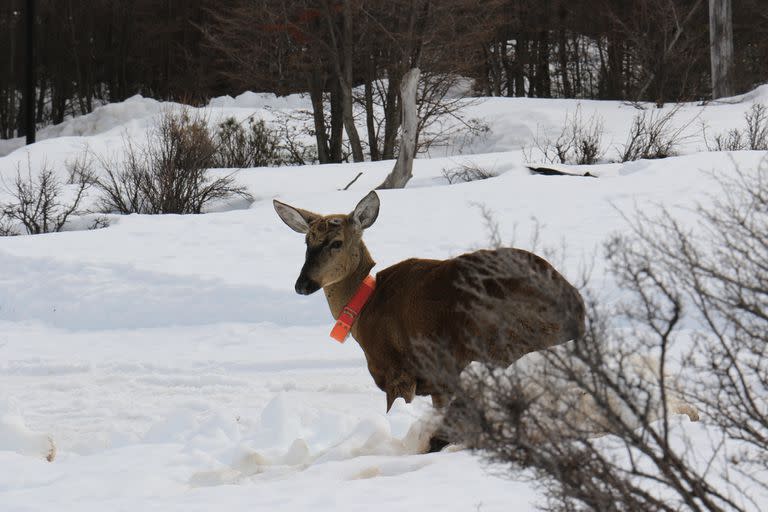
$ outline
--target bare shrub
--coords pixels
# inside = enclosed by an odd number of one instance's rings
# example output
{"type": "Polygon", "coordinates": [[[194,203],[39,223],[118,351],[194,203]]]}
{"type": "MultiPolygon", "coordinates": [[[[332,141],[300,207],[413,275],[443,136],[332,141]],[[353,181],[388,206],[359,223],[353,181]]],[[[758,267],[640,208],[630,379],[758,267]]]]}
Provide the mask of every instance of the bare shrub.
{"type": "Polygon", "coordinates": [[[125,139],[121,159],[99,158],[105,176],[96,182],[102,193],[100,209],[105,213],[186,214],[199,214],[209,202],[235,196],[250,197],[245,188],[235,184],[232,174],[217,179],[211,177],[208,169],[212,164],[218,148],[209,133],[206,120],[199,114],[192,113],[187,109],[167,110],[161,115],[156,124],[148,133],[145,143],[140,146],[129,139],[125,139]]]}
{"type": "Polygon", "coordinates": [[[619,150],[619,160],[623,162],[634,161],[642,159],[661,159],[676,155],[677,147],[685,138],[684,133],[693,120],[675,128],[672,122],[682,106],[677,105],[663,114],[659,109],[648,111],[644,110],[633,118],[632,125],[626,141],[623,148],[619,150]]]}
{"type": "Polygon", "coordinates": [[[234,118],[230,117],[219,123],[214,136],[214,141],[216,145],[212,163],[213,167],[230,168],[241,168],[283,165],[279,148],[279,141],[275,132],[267,127],[266,123],[262,120],[249,119],[247,129],[234,118]]]}
{"type": "Polygon", "coordinates": [[[442,174],[449,184],[470,182],[487,179],[498,175],[494,172],[486,169],[473,162],[466,162],[455,167],[442,169],[442,174]]]}
{"type": "MultiPolygon", "coordinates": [[[[474,202],[476,203],[471,203],[472,206],[478,209],[486,231],[487,243],[487,247],[491,249],[498,249],[504,246],[501,234],[500,225],[492,210],[483,203],[474,202]]],[[[508,244],[511,246],[514,244],[508,244]]]]}
{"type": "Polygon", "coordinates": [[[312,113],[305,110],[293,110],[286,112],[274,112],[276,119],[275,123],[277,136],[280,141],[280,165],[307,165],[314,164],[319,161],[316,146],[306,141],[315,137],[315,133],[307,126],[312,118],[312,113]]]}
{"type": "Polygon", "coordinates": [[[13,222],[6,215],[0,211],[0,237],[11,236],[16,236],[20,234],[13,222]]]}
{"type": "Polygon", "coordinates": [[[581,107],[579,104],[573,114],[567,113],[561,132],[556,137],[544,136],[538,132],[534,140],[533,147],[525,150],[526,160],[530,161],[541,160],[546,163],[589,165],[597,163],[601,160],[605,152],[602,146],[603,128],[603,120],[595,113],[587,120],[583,119],[581,107]],[[533,154],[535,150],[539,155],[533,154]]]}
{"type": "Polygon", "coordinates": [[[707,141],[706,143],[707,147],[710,151],[738,151],[747,149],[747,145],[743,137],[743,132],[738,129],[732,129],[725,133],[716,135],[711,143],[707,141]]]}
{"type": "Polygon", "coordinates": [[[96,181],[101,194],[99,201],[99,208],[102,212],[126,214],[137,213],[162,213],[152,211],[143,183],[150,178],[149,158],[143,149],[135,145],[131,140],[127,138],[123,140],[122,160],[106,157],[96,156],[105,174],[96,181]]]}
{"type": "Polygon", "coordinates": [[[763,151],[768,150],[768,107],[763,104],[756,103],[745,113],[744,118],[745,124],[744,129],[734,128],[725,133],[717,134],[712,141],[708,140],[704,129],[704,137],[707,148],[711,151],[725,151],[756,150],[763,151]]]}
{"type": "MultiPolygon", "coordinates": [[[[684,228],[669,212],[653,218],[641,215],[630,220],[630,233],[612,237],[605,246],[611,274],[624,292],[622,301],[606,306],[590,300],[588,329],[582,339],[524,357],[507,370],[474,363],[458,377],[440,368],[451,363],[443,354],[428,352],[421,364],[454,393],[454,402],[446,409],[439,437],[467,445],[517,478],[532,478],[545,492],[550,510],[644,511],[648,510],[679,511],[760,510],[756,498],[768,488],[768,338],[768,161],[755,172],[738,172],[734,178],[721,181],[722,191],[712,205],[698,208],[698,232],[684,228]],[[675,416],[697,420],[700,410],[706,419],[707,434],[693,446],[675,416]]],[[[504,298],[489,296],[475,314],[497,311],[504,298]]],[[[497,318],[500,336],[506,329],[504,318],[497,318]]]]}
{"type": "Polygon", "coordinates": [[[738,171],[734,178],[717,177],[721,187],[711,207],[699,208],[700,234],[690,233],[668,213],[653,223],[641,217],[632,228],[645,249],[635,251],[635,257],[654,257],[660,270],[688,299],[695,318],[703,327],[694,333],[694,347],[689,357],[689,364],[695,369],[692,394],[711,422],[719,427],[727,439],[741,442],[739,450],[733,453],[731,471],[742,474],[750,483],[768,490],[768,414],[765,398],[768,392],[768,161],[764,158],[755,172],[738,171]]]}
{"type": "Polygon", "coordinates": [[[100,215],[94,218],[88,226],[88,230],[94,230],[103,229],[108,227],[112,224],[107,216],[100,215]]]}
{"type": "Polygon", "coordinates": [[[753,150],[768,150],[768,107],[763,104],[754,104],[749,111],[745,114],[745,118],[748,149],[753,150]]]}
{"type": "Polygon", "coordinates": [[[81,168],[71,175],[72,193],[70,198],[64,200],[65,190],[63,185],[52,168],[45,161],[39,172],[33,175],[30,162],[28,159],[26,172],[22,172],[21,165],[17,166],[17,174],[11,186],[6,185],[6,192],[13,198],[10,202],[0,205],[0,235],[37,234],[58,232],[63,229],[70,218],[81,214],[81,203],[94,182],[88,168],[81,168]]]}
{"type": "Polygon", "coordinates": [[[84,151],[72,159],[65,160],[64,165],[67,172],[67,184],[72,185],[80,184],[84,181],[92,184],[97,180],[93,168],[93,159],[86,145],[84,151]]]}

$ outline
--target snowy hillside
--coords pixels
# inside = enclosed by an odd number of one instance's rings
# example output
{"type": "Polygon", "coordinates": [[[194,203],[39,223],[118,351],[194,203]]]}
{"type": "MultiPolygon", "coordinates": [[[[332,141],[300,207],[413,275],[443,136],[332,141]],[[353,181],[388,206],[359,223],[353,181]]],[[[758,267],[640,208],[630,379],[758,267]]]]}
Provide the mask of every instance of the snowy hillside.
{"type": "MultiPolygon", "coordinates": [[[[322,213],[347,212],[391,170],[392,161],[360,164],[246,169],[236,175],[256,200],[251,205],[222,203],[210,213],[194,216],[113,216],[107,229],[0,238],[0,511],[77,510],[364,510],[527,511],[542,499],[532,483],[500,479],[466,450],[420,455],[430,401],[399,402],[385,415],[385,399],[369,375],[361,349],[351,340],[341,346],[327,337],[333,322],[323,295],[299,296],[292,289],[304,258],[304,239],[286,227],[273,211],[272,198],[322,213]],[[362,170],[363,174],[347,191],[339,191],[362,170]],[[54,463],[47,462],[52,440],[56,450],[54,463]]],[[[596,257],[591,286],[608,298],[617,295],[601,261],[601,244],[608,235],[627,226],[619,213],[668,207],[685,221],[695,203],[710,201],[718,186],[712,176],[758,167],[766,152],[707,153],[701,123],[711,134],[742,126],[744,114],[754,102],[768,103],[768,86],[732,101],[682,107],[673,121],[686,129],[679,156],[660,160],[602,164],[578,169],[598,175],[598,179],[530,175],[523,150],[538,133],[557,132],[569,111],[603,118],[608,160],[625,141],[636,107],[616,102],[492,98],[467,104],[467,117],[486,121],[491,133],[464,146],[460,155],[440,150],[415,161],[414,178],[404,190],[381,192],[381,213],[364,237],[379,270],[408,257],[446,258],[487,245],[488,233],[478,204],[493,212],[504,240],[521,248],[565,247],[557,267],[574,279],[583,264],[596,257]],[[489,180],[450,185],[441,172],[464,162],[480,165],[500,175],[489,180]]],[[[134,98],[49,129],[38,143],[0,158],[0,178],[9,184],[19,163],[38,169],[45,161],[64,176],[64,163],[87,147],[101,155],[118,151],[125,135],[141,136],[163,106],[153,100],[134,98]]],[[[206,110],[211,119],[271,115],[264,107],[289,110],[308,106],[303,98],[276,99],[252,94],[214,100],[206,110]]],[[[707,438],[706,418],[700,424],[678,419],[679,435],[695,440],[707,438]]],[[[0,202],[8,198],[0,186],[0,202]]]]}

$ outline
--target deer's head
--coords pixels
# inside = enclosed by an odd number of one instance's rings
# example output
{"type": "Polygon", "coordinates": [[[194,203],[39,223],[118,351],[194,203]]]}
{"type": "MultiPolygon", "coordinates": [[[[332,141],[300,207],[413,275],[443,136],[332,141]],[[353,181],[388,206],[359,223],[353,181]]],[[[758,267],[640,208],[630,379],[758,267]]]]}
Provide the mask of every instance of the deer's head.
{"type": "Polygon", "coordinates": [[[295,286],[296,292],[303,295],[309,295],[322,288],[342,280],[354,271],[360,262],[363,247],[362,240],[362,232],[374,223],[378,215],[380,202],[376,193],[372,191],[362,199],[349,215],[337,214],[325,216],[291,206],[276,200],[272,202],[280,218],[293,230],[306,235],[306,258],[295,286]]]}

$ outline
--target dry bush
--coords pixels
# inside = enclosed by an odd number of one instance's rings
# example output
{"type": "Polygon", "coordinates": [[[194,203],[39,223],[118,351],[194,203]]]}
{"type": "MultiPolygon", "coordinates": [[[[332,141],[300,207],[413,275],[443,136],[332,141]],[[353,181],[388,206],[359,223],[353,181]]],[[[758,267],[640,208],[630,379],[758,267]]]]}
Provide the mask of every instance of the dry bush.
{"type": "MultiPolygon", "coordinates": [[[[649,510],[682,511],[760,510],[756,499],[768,490],[768,278],[768,161],[754,172],[740,172],[725,182],[713,205],[698,208],[698,231],[687,230],[667,211],[654,218],[641,215],[630,220],[630,232],[612,237],[606,246],[610,272],[624,292],[623,299],[608,306],[590,300],[588,330],[583,338],[550,350],[524,356],[508,369],[472,363],[459,377],[449,369],[452,361],[443,354],[428,351],[420,365],[455,394],[437,438],[466,444],[515,478],[531,478],[546,492],[548,510],[645,511],[649,510]],[[709,444],[692,444],[676,415],[697,419],[700,410],[706,422],[709,444]]],[[[504,298],[480,297],[484,302],[475,314],[498,311],[504,298]]],[[[495,319],[501,337],[506,327],[504,318],[495,319]]]]}
{"type": "Polygon", "coordinates": [[[72,185],[80,184],[84,181],[93,184],[96,179],[95,173],[93,169],[93,159],[86,145],[84,150],[72,159],[65,160],[64,165],[67,175],[67,184],[72,185]]]}
{"type": "Polygon", "coordinates": [[[281,111],[273,111],[275,118],[275,130],[280,143],[280,165],[309,165],[319,163],[316,145],[305,142],[314,139],[315,135],[312,129],[307,126],[312,119],[312,112],[304,110],[292,110],[287,112],[281,111]]]}
{"type": "Polygon", "coordinates": [[[8,218],[0,211],[0,237],[11,236],[15,236],[19,235],[19,232],[12,220],[8,218]]]}
{"type": "Polygon", "coordinates": [[[530,162],[540,160],[546,163],[589,165],[597,163],[601,160],[605,153],[602,142],[603,132],[603,120],[595,113],[588,120],[584,120],[582,114],[581,107],[579,104],[572,115],[567,113],[562,130],[556,137],[544,136],[537,134],[534,140],[533,147],[524,149],[526,160],[530,162]],[[539,155],[533,154],[535,150],[539,155]]]}
{"type": "Polygon", "coordinates": [[[734,178],[717,177],[721,187],[712,206],[698,210],[701,231],[692,234],[668,214],[652,223],[641,217],[634,225],[634,231],[645,249],[635,251],[635,257],[653,257],[660,270],[687,298],[694,317],[703,327],[693,334],[695,344],[687,362],[695,369],[692,394],[711,422],[719,427],[726,439],[741,441],[740,449],[732,453],[731,471],[742,474],[751,484],[768,491],[768,369],[768,161],[764,158],[755,172],[738,171],[734,178]]]}
{"type": "Polygon", "coordinates": [[[268,128],[263,120],[249,119],[247,129],[234,118],[230,117],[219,123],[214,135],[216,150],[213,155],[212,166],[223,168],[243,168],[273,166],[281,165],[278,136],[268,128]]]}
{"type": "Polygon", "coordinates": [[[199,214],[209,202],[236,196],[251,198],[244,187],[236,185],[232,175],[216,178],[210,176],[208,168],[212,166],[218,148],[208,131],[207,122],[202,116],[187,109],[175,110],[166,110],[148,133],[144,145],[138,145],[130,139],[125,139],[121,159],[98,158],[105,175],[96,182],[102,193],[100,209],[105,213],[184,214],[199,214]]]}
{"type": "Polygon", "coordinates": [[[490,178],[498,176],[495,172],[488,170],[473,162],[466,162],[455,167],[442,169],[442,174],[449,184],[471,182],[490,178]]]}
{"type": "Polygon", "coordinates": [[[107,228],[111,225],[110,219],[107,216],[101,215],[93,218],[88,226],[88,230],[95,230],[107,228]]]}
{"type": "Polygon", "coordinates": [[[743,129],[736,128],[732,129],[727,132],[716,135],[713,140],[709,141],[706,135],[706,130],[704,130],[704,138],[708,151],[725,151],[756,150],[763,151],[768,150],[768,107],[763,104],[756,103],[744,114],[745,125],[743,129]]]}
{"type": "Polygon", "coordinates": [[[69,184],[73,190],[72,196],[65,200],[64,186],[60,181],[52,168],[45,161],[39,171],[34,176],[28,159],[26,172],[22,172],[21,165],[17,166],[17,174],[11,186],[6,185],[6,192],[13,198],[10,202],[0,205],[0,236],[6,236],[22,234],[41,234],[61,231],[71,217],[83,214],[80,208],[86,193],[94,184],[94,179],[89,167],[76,167],[71,171],[69,184]]]}
{"type": "Polygon", "coordinates": [[[711,142],[706,139],[706,131],[705,134],[705,143],[709,151],[738,151],[747,149],[747,145],[743,137],[744,135],[742,131],[736,128],[734,128],[725,133],[717,134],[711,142]]]}
{"type": "Polygon", "coordinates": [[[306,144],[303,140],[311,134],[302,127],[297,127],[297,123],[307,122],[302,113],[292,115],[276,111],[276,122],[269,126],[262,120],[249,119],[247,128],[233,118],[228,118],[219,124],[214,135],[214,141],[217,147],[213,160],[213,166],[224,168],[240,168],[312,164],[317,161],[315,148],[306,144]]]}
{"type": "Polygon", "coordinates": [[[673,126],[672,122],[682,106],[677,105],[664,114],[659,110],[643,111],[634,117],[627,140],[619,153],[619,161],[623,162],[634,161],[642,159],[661,159],[676,155],[676,147],[685,139],[684,133],[693,121],[688,122],[678,127],[673,126]]]}

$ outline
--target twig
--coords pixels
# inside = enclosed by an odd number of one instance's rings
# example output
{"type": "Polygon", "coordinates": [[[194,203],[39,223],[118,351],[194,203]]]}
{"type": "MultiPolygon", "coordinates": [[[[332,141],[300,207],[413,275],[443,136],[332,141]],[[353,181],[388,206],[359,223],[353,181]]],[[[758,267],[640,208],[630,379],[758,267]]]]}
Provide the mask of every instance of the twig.
{"type": "Polygon", "coordinates": [[[362,176],[363,172],[359,172],[355,178],[351,181],[342,189],[337,189],[340,191],[345,191],[349,189],[351,185],[355,183],[360,176],[362,176]]]}

